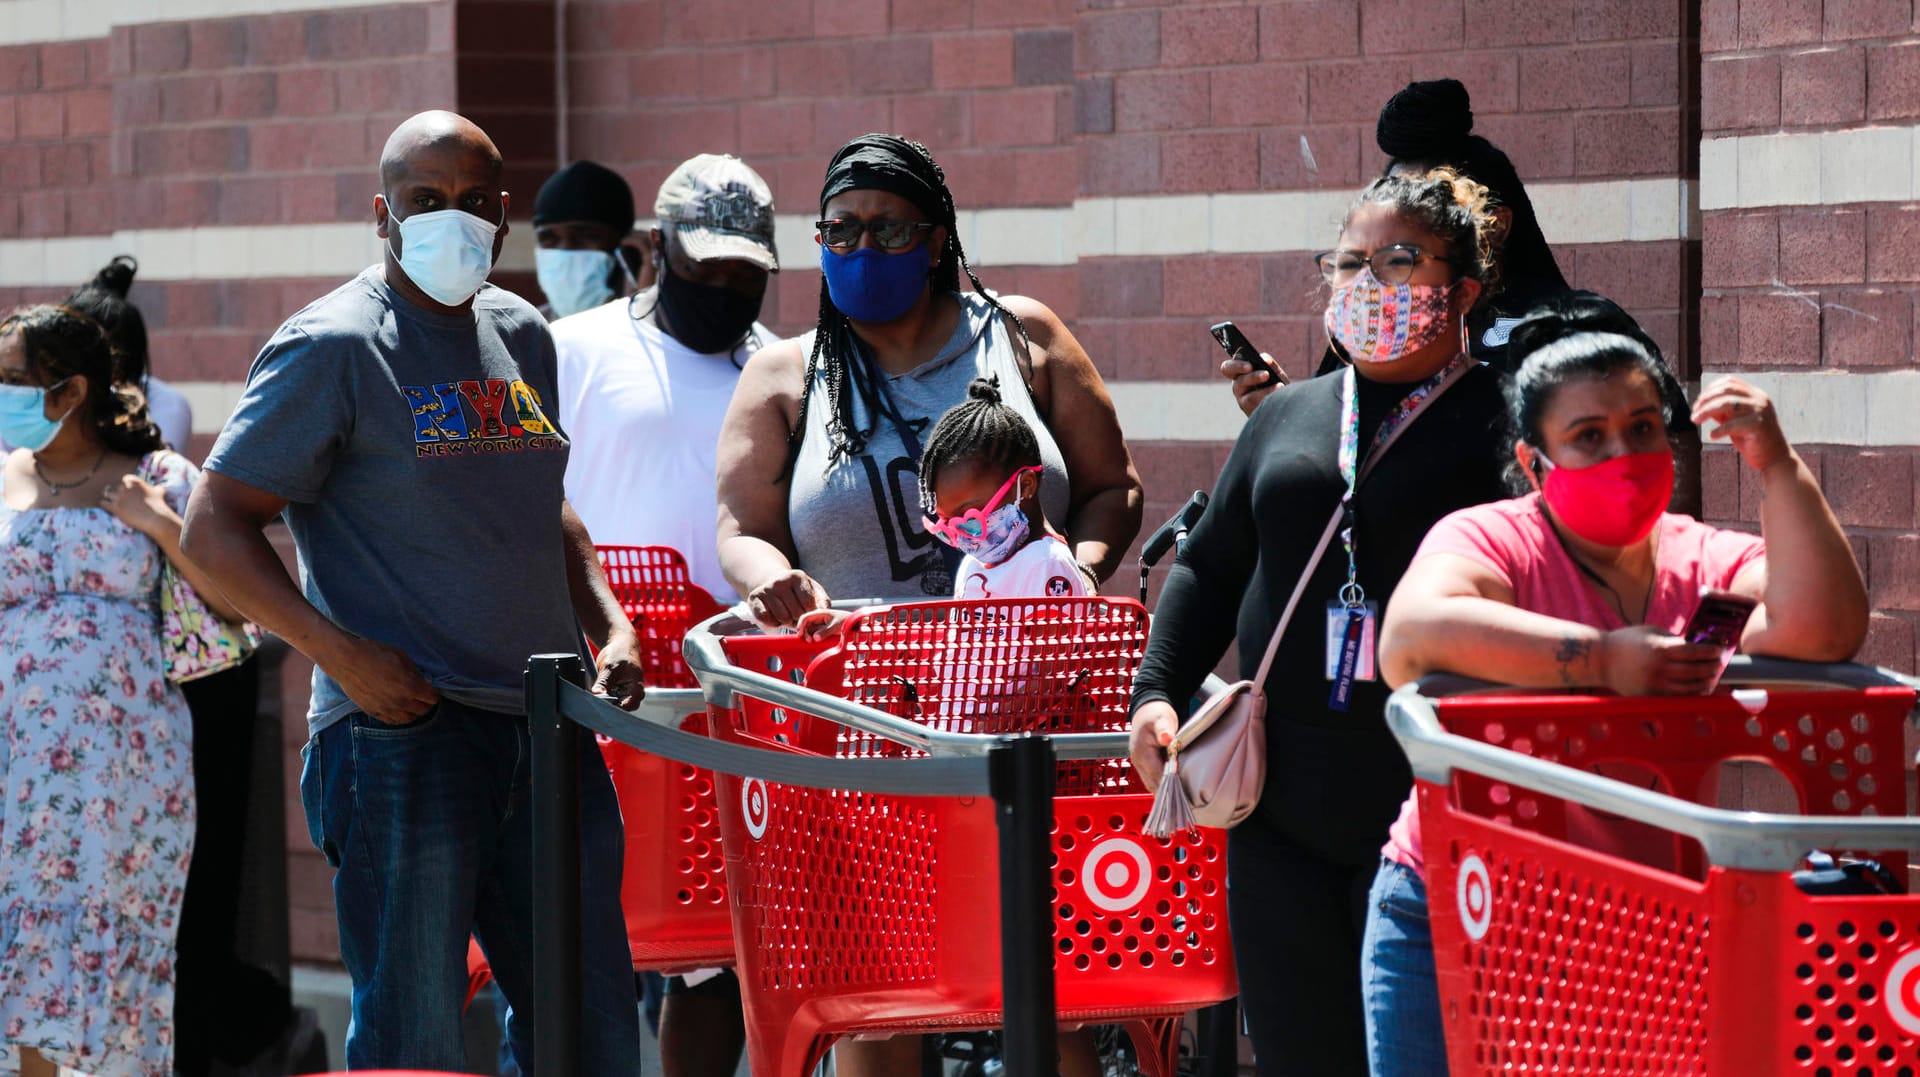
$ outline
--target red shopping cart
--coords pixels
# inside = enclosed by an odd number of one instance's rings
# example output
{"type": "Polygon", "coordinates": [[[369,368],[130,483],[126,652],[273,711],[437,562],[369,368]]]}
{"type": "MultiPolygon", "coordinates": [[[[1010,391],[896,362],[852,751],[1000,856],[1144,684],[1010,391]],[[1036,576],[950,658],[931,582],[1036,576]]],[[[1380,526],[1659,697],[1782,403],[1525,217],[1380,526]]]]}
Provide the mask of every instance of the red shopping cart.
{"type": "MultiPolygon", "coordinates": [[[[1146,613],[1136,602],[1093,598],[930,603],[874,608],[849,619],[839,640],[826,644],[785,636],[689,637],[689,662],[714,697],[732,702],[711,712],[714,737],[782,752],[861,757],[983,752],[1001,733],[1036,731],[1053,734],[1060,756],[1052,833],[1056,1000],[1061,1023],[1123,1023],[1134,1038],[1144,1073],[1172,1077],[1181,1015],[1237,994],[1226,917],[1224,834],[1200,830],[1163,842],[1141,833],[1152,802],[1125,762],[1128,695],[1145,639],[1146,613]],[[740,672],[783,679],[802,690],[810,706],[777,705],[740,672]]],[[[1001,1022],[998,874],[992,802],[816,790],[721,775],[720,810],[753,1070],[766,1077],[799,1077],[812,1069],[840,1036],[993,1027],[1001,1022]]]]}
{"type": "Polygon", "coordinates": [[[1920,1069],[1920,896],[1881,893],[1823,897],[1801,891],[1790,874],[1813,849],[1858,851],[1901,865],[1920,842],[1920,820],[1908,819],[1904,727],[1916,695],[1893,677],[1859,668],[1742,662],[1713,697],[1647,698],[1472,693],[1435,698],[1413,685],[1394,694],[1387,717],[1415,770],[1437,967],[1451,1073],[1909,1075],[1920,1069]],[[1728,762],[1763,762],[1783,777],[1804,815],[1775,815],[1715,808],[1712,775],[1728,762]],[[1674,844],[1669,864],[1652,866],[1570,841],[1570,821],[1581,812],[1598,812],[1657,828],[1674,844]],[[1641,768],[1654,779],[1631,785],[1593,772],[1609,763],[1641,768]]]}

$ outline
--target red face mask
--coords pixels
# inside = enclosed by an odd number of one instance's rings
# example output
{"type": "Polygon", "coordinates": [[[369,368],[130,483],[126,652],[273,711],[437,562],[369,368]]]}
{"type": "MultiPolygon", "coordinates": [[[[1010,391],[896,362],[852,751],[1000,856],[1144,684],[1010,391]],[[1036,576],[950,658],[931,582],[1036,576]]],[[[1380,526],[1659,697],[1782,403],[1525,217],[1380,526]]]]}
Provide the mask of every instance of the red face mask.
{"type": "Polygon", "coordinates": [[[1584,468],[1551,467],[1546,476],[1541,494],[1557,519],[1575,534],[1588,541],[1607,547],[1627,547],[1647,537],[1670,503],[1675,477],[1673,456],[1670,450],[1619,456],[1584,468]]]}

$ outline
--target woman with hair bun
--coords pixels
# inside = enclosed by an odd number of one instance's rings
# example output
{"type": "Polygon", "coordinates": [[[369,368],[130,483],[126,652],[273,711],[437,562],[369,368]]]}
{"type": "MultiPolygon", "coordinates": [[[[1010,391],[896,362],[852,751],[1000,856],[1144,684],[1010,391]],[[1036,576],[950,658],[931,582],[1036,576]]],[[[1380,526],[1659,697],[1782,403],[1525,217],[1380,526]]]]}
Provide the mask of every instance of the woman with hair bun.
{"type": "Polygon", "coordinates": [[[142,313],[128,298],[139,265],[131,255],[119,255],[98,271],[92,280],[68,296],[64,305],[91,318],[105,330],[115,350],[117,382],[139,388],[145,393],[148,411],[168,446],[183,453],[187,451],[192,433],[192,410],[185,396],[151,373],[148,334],[142,313]]]}
{"type": "MultiPolygon", "coordinates": [[[[1868,622],[1867,594],[1851,548],[1812,475],[1789,443],[1767,396],[1738,378],[1723,377],[1705,389],[1690,412],[1694,422],[1715,424],[1711,438],[1730,442],[1763,485],[1761,536],[1720,530],[1667,511],[1674,486],[1673,419],[1687,410],[1685,398],[1667,389],[1664,362],[1623,310],[1595,296],[1574,294],[1523,320],[1512,334],[1512,351],[1520,366],[1508,389],[1515,498],[1456,511],[1428,533],[1391,602],[1381,629],[1380,662],[1387,683],[1397,686],[1440,671],[1525,687],[1603,686],[1621,694],[1698,694],[1711,691],[1723,667],[1723,650],[1677,637],[1705,591],[1731,592],[1759,602],[1740,639],[1739,651],[1814,661],[1845,661],[1863,642],[1868,622]]],[[[1424,884],[1418,814],[1409,796],[1385,846],[1369,903],[1363,973],[1372,1077],[1409,1077],[1447,1072],[1424,884]]]]}
{"type": "Polygon", "coordinates": [[[197,473],[186,460],[165,450],[137,389],[116,384],[113,349],[99,325],[69,308],[37,305],[0,320],[0,437],[13,447],[0,472],[0,717],[0,967],[0,1042],[19,1048],[25,1077],[51,1077],[59,1065],[99,1077],[167,1077],[171,1074],[175,938],[193,834],[194,801],[187,706],[166,675],[157,596],[163,559],[181,573],[216,614],[241,619],[180,551],[181,513],[197,473]]]}
{"type": "Polygon", "coordinates": [[[1131,756],[1143,780],[1156,787],[1184,705],[1234,642],[1243,677],[1253,678],[1286,610],[1292,608],[1266,678],[1268,774],[1260,803],[1228,836],[1228,908],[1242,999],[1261,1077],[1360,1073],[1367,1063],[1358,961],[1367,890],[1377,868],[1379,844],[1412,783],[1406,761],[1384,724],[1385,689],[1372,670],[1373,623],[1428,528],[1450,512],[1501,496],[1501,398],[1497,374],[1471,359],[1464,340],[1488,269],[1487,189],[1447,169],[1423,176],[1383,175],[1360,193],[1333,249],[1317,257],[1330,292],[1325,325],[1354,361],[1351,367],[1282,388],[1246,423],[1215,486],[1207,510],[1167,576],[1134,690],[1131,756]],[[1330,625],[1355,647],[1329,647],[1330,625]]]}

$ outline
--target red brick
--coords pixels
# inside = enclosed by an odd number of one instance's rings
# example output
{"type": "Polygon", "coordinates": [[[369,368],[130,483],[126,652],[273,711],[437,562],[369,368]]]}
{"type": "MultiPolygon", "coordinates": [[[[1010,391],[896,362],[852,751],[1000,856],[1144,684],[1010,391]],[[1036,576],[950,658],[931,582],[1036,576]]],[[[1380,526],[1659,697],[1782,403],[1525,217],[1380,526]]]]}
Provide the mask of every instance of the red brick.
{"type": "Polygon", "coordinates": [[[1153,193],[1159,190],[1161,158],[1159,137],[1152,135],[1115,135],[1101,138],[1079,140],[1077,145],[1079,186],[1084,193],[1091,196],[1153,193]]]}
{"type": "MultiPolygon", "coordinates": [[[[20,194],[0,193],[0,235],[20,235],[20,194]]],[[[9,297],[0,297],[0,309],[9,309],[19,302],[9,297]]]]}
{"type": "Polygon", "coordinates": [[[714,48],[702,50],[699,83],[703,97],[712,100],[735,97],[745,99],[768,97],[775,92],[775,52],[770,46],[756,46],[747,48],[729,49],[714,48]]]}
{"type": "Polygon", "coordinates": [[[0,47],[0,92],[30,92],[40,87],[40,49],[33,45],[0,47]]]}
{"type": "Polygon", "coordinates": [[[1530,112],[1557,110],[1620,107],[1629,104],[1631,92],[1631,50],[1624,46],[1607,46],[1598,48],[1540,50],[1524,54],[1520,66],[1520,108],[1530,112]]]}
{"type": "Polygon", "coordinates": [[[1739,0],[1739,43],[1742,48],[1765,48],[1819,42],[1822,32],[1821,5],[1799,0],[1739,0]]]}
{"type": "Polygon", "coordinates": [[[89,84],[88,49],[85,41],[66,42],[50,42],[43,44],[40,62],[41,90],[75,89],[89,84]]]}
{"type": "Polygon", "coordinates": [[[1142,320],[1126,323],[1118,337],[1116,363],[1118,378],[1125,380],[1174,380],[1197,381],[1217,378],[1219,349],[1206,332],[1206,323],[1199,318],[1142,320]]]}
{"type": "Polygon", "coordinates": [[[1410,81],[1410,64],[1404,59],[1387,58],[1314,64],[1310,70],[1309,111],[1313,123],[1350,122],[1376,123],[1380,106],[1410,81]]]}
{"type": "Polygon", "coordinates": [[[1255,131],[1179,133],[1166,136],[1162,149],[1162,178],[1167,192],[1208,192],[1258,189],[1259,185],[1259,139],[1255,131]]]}
{"type": "Polygon", "coordinates": [[[1702,492],[1703,517],[1706,521],[1725,524],[1740,520],[1739,491],[1739,470],[1744,466],[1738,454],[1728,447],[1711,445],[1703,448],[1701,455],[1700,476],[1702,492]]]}
{"type": "Polygon", "coordinates": [[[1026,150],[1012,158],[1003,153],[996,156],[1012,160],[1011,198],[1003,203],[990,201],[992,189],[974,195],[973,205],[1060,206],[1071,203],[1078,196],[1077,175],[1078,158],[1075,149],[1069,145],[1026,150]]]}
{"type": "Polygon", "coordinates": [[[1160,29],[1158,12],[1149,10],[1091,14],[1076,17],[1075,22],[1075,74],[1149,67],[1160,61],[1160,29]]]}
{"type": "Polygon", "coordinates": [[[1472,46],[1478,48],[1506,48],[1522,45],[1542,45],[1574,41],[1574,0],[1465,0],[1464,15],[1466,26],[1470,28],[1472,46]]]}
{"type": "Polygon", "coordinates": [[[1782,59],[1781,122],[1787,125],[1817,125],[1846,123],[1861,120],[1865,114],[1866,66],[1864,54],[1859,49],[1839,48],[1791,54],[1782,59]]]}
{"type": "Polygon", "coordinates": [[[1207,115],[1210,102],[1209,75],[1203,71],[1131,74],[1115,76],[1115,127],[1117,131],[1166,130],[1191,127],[1196,117],[1207,115]]]}
{"type": "Polygon", "coordinates": [[[91,145],[86,142],[69,141],[45,147],[42,182],[47,186],[71,190],[88,186],[93,182],[91,145]]]}
{"type": "Polygon", "coordinates": [[[1279,3],[1265,3],[1260,6],[1260,53],[1263,59],[1318,59],[1357,56],[1360,51],[1359,0],[1287,0],[1279,3]]]}
{"type": "Polygon", "coordinates": [[[1899,535],[1872,535],[1869,540],[1871,570],[1868,574],[1870,605],[1877,609],[1894,609],[1906,611],[1920,611],[1920,535],[1903,534],[1899,535]]]}
{"type": "MultiPolygon", "coordinates": [[[[377,178],[364,172],[331,174],[281,176],[278,181],[279,219],[287,223],[330,222],[345,220],[370,219],[372,195],[377,189],[377,178]],[[351,199],[345,190],[347,177],[351,177],[355,192],[351,199]]],[[[259,161],[261,130],[255,127],[249,134],[256,167],[265,168],[259,161]]]]}
{"type": "Polygon", "coordinates": [[[1307,110],[1307,70],[1303,65],[1266,65],[1218,68],[1211,72],[1210,100],[1212,125],[1225,127],[1258,126],[1305,122],[1307,110]]]}
{"type": "Polygon", "coordinates": [[[636,52],[654,49],[662,43],[662,6],[659,0],[636,0],[622,4],[570,4],[567,10],[567,31],[570,50],[577,52],[605,51],[636,52]]]}
{"type": "Polygon", "coordinates": [[[133,31],[133,65],[135,71],[143,73],[160,73],[182,70],[187,66],[189,54],[189,38],[187,25],[179,22],[161,22],[134,26],[133,31]]]}
{"type": "Polygon", "coordinates": [[[378,151],[378,147],[370,147],[365,123],[353,118],[340,119],[319,119],[306,124],[307,138],[307,166],[314,168],[370,168],[378,151]]]}
{"type": "Polygon", "coordinates": [[[281,191],[279,180],[271,177],[243,176],[229,176],[221,180],[218,196],[218,223],[225,225],[264,225],[278,223],[281,191]]]}
{"type": "Polygon", "coordinates": [[[847,93],[851,87],[851,67],[846,61],[843,48],[811,42],[791,42],[776,46],[776,91],[785,96],[813,96],[847,93]]]}
{"type": "Polygon", "coordinates": [[[1745,368],[1765,370],[1816,366],[1820,356],[1820,313],[1816,299],[1806,295],[1745,295],[1739,298],[1739,341],[1738,364],[1745,368]]]}
{"type": "Polygon", "coordinates": [[[932,94],[897,97],[893,100],[892,129],[931,147],[938,147],[944,150],[980,144],[973,134],[976,125],[974,103],[978,99],[971,95],[936,93],[932,94]]]}
{"type": "Polygon", "coordinates": [[[973,0],[972,6],[973,24],[977,27],[1009,27],[1064,26],[1074,17],[1074,0],[973,0]]]}
{"type": "MultiPolygon", "coordinates": [[[[426,4],[397,4],[367,10],[368,56],[407,57],[416,61],[431,50],[431,12],[426,4]]],[[[517,5],[527,11],[526,16],[509,22],[513,35],[513,51],[551,53],[555,47],[554,22],[549,4],[517,5]]],[[[493,22],[491,9],[516,5],[493,5],[462,2],[459,13],[462,25],[493,22]]]]}
{"type": "Polygon", "coordinates": [[[165,123],[180,125],[200,123],[217,118],[219,114],[219,82],[216,76],[193,74],[159,80],[161,118],[165,123]]]}
{"type": "Polygon", "coordinates": [[[1903,44],[1869,49],[1867,56],[1867,116],[1872,119],[1902,118],[1920,115],[1920,44],[1903,44]]]}
{"type": "Polygon", "coordinates": [[[333,116],[338,110],[334,71],[324,67],[300,67],[281,70],[275,74],[275,97],[277,114],[282,117],[305,116],[333,116]]]}
{"type": "Polygon", "coordinates": [[[1161,63],[1168,67],[1183,67],[1249,63],[1257,58],[1259,50],[1257,11],[1253,6],[1187,9],[1172,8],[1163,13],[1160,23],[1161,63]]]}
{"type": "Polygon", "coordinates": [[[1866,641],[1854,658],[1855,662],[1889,668],[1905,673],[1912,673],[1915,669],[1915,627],[1911,620],[1874,611],[1870,616],[1866,641]]]}
{"type": "Polygon", "coordinates": [[[245,65],[248,47],[245,20],[236,18],[192,21],[189,25],[189,66],[197,70],[206,71],[237,67],[245,65]]]}
{"type": "Polygon", "coordinates": [[[1074,45],[1072,31],[1065,29],[1020,30],[1014,37],[1014,77],[1017,85],[1055,84],[1064,85],[1074,83],[1074,45]]]}
{"type": "MultiPolygon", "coordinates": [[[[1360,164],[1362,138],[1359,131],[1350,125],[1318,128],[1271,128],[1260,132],[1261,188],[1283,190],[1321,187],[1350,188],[1358,185],[1362,170],[1360,164]]],[[[1369,134],[1366,151],[1376,154],[1369,134]]]]}
{"type": "Polygon", "coordinates": [[[102,89],[88,89],[70,92],[64,95],[65,127],[67,136],[75,138],[101,136],[111,131],[113,103],[111,90],[102,89]]]}
{"type": "Polygon", "coordinates": [[[1673,307],[1682,300],[1681,270],[1683,243],[1676,241],[1591,245],[1572,248],[1574,255],[1572,278],[1583,288],[1598,292],[1631,311],[1673,307]]]}
{"type": "Polygon", "coordinates": [[[1679,116],[1674,110],[1648,110],[1577,115],[1574,124],[1576,174],[1584,176],[1648,175],[1669,176],[1678,172],[1680,159],[1679,116]]]}
{"type": "MultiPolygon", "coordinates": [[[[634,61],[629,68],[631,93],[636,98],[651,102],[694,102],[704,99],[701,90],[702,52],[680,51],[654,54],[634,61]]],[[[722,98],[737,96],[725,93],[722,98]]]]}
{"type": "Polygon", "coordinates": [[[893,0],[891,15],[891,28],[896,33],[900,33],[964,29],[971,25],[972,15],[969,5],[957,4],[949,0],[893,0]]]}
{"type": "Polygon", "coordinates": [[[1474,113],[1478,116],[1515,112],[1519,106],[1519,52],[1509,51],[1453,53],[1413,58],[1410,75],[1412,80],[1425,80],[1450,77],[1458,79],[1469,89],[1474,113]]]}
{"type": "Polygon", "coordinates": [[[65,130],[65,111],[63,95],[55,93],[41,93],[22,97],[17,100],[18,124],[19,137],[23,139],[53,140],[63,137],[65,130]]]}
{"type": "MultiPolygon", "coordinates": [[[[363,10],[352,9],[312,13],[305,17],[308,58],[315,60],[358,60],[369,52],[368,24],[363,10]]],[[[467,20],[462,20],[461,26],[469,25],[467,20]]]]}
{"type": "MultiPolygon", "coordinates": [[[[739,134],[739,152],[749,158],[764,154],[804,153],[812,146],[812,108],[809,103],[780,100],[767,101],[742,101],[738,112],[739,134]]],[[[910,129],[902,127],[903,131],[915,138],[910,129]]]]}
{"type": "Polygon", "coordinates": [[[1055,110],[1061,95],[1052,87],[979,93],[973,96],[974,144],[981,146],[1053,145],[1057,140],[1058,123],[1055,110]]]}
{"type": "Polygon", "coordinates": [[[932,48],[933,86],[941,89],[1009,86],[1013,83],[1014,61],[1013,37],[1009,32],[998,32],[942,36],[934,39],[932,48]]]}
{"type": "Polygon", "coordinates": [[[1253,313],[1262,310],[1262,274],[1260,257],[1253,255],[1218,255],[1167,259],[1163,267],[1165,313],[1172,315],[1207,315],[1222,311],[1253,313]]]}
{"type": "Polygon", "coordinates": [[[1716,213],[1703,218],[1702,279],[1706,286],[1715,288],[1773,284],[1780,272],[1778,252],[1779,240],[1775,214],[1771,211],[1732,214],[1716,213]]]}
{"type": "Polygon", "coordinates": [[[1913,9],[1910,0],[1823,0],[1823,38],[1828,41],[1905,36],[1909,29],[1913,9]]]}
{"type": "Polygon", "coordinates": [[[1914,364],[1911,341],[1912,296],[1904,291],[1823,292],[1822,297],[1823,358],[1825,365],[1851,368],[1910,367],[1914,364]]]}
{"type": "Polygon", "coordinates": [[[815,149],[829,153],[853,138],[866,133],[891,130],[891,109],[889,99],[855,97],[814,102],[814,129],[815,149]]]}
{"type": "MultiPolygon", "coordinates": [[[[41,181],[43,152],[39,145],[14,143],[10,144],[0,144],[0,189],[16,191],[39,186],[41,181]]],[[[1156,157],[1154,170],[1156,179],[1158,171],[1156,157]]]]}
{"type": "Polygon", "coordinates": [[[1262,284],[1261,311],[1266,314],[1308,318],[1321,316],[1328,300],[1327,289],[1309,252],[1286,252],[1261,256],[1262,284]]]}
{"type": "Polygon", "coordinates": [[[1920,249],[1920,209],[1910,205],[1868,206],[1866,243],[1867,261],[1867,279],[1876,283],[1887,282],[1920,281],[1920,261],[1913,258],[1913,252],[1920,249]]]}
{"type": "Polygon", "coordinates": [[[1779,219],[1779,277],[1788,285],[1847,283],[1859,283],[1866,279],[1866,214],[1856,210],[1821,210],[1816,212],[1783,214],[1779,219]]]}
{"type": "Polygon", "coordinates": [[[1446,51],[1462,47],[1464,29],[1462,0],[1361,0],[1361,44],[1363,53],[1370,56],[1392,53],[1446,51]]]}
{"type": "Polygon", "coordinates": [[[1490,140],[1508,155],[1518,172],[1530,181],[1565,178],[1574,175],[1574,126],[1564,116],[1542,115],[1512,115],[1476,118],[1475,132],[1490,140]]]}
{"type": "Polygon", "coordinates": [[[59,190],[39,190],[20,193],[20,210],[22,235],[33,238],[65,236],[68,232],[67,205],[67,193],[59,190]]]}
{"type": "Polygon", "coordinates": [[[15,142],[18,136],[16,98],[9,96],[0,96],[0,144],[15,142]]]}
{"type": "Polygon", "coordinates": [[[1618,40],[1641,40],[1678,37],[1680,31],[1680,5],[1670,0],[1576,0],[1575,33],[1579,41],[1618,40]]]}
{"type": "Polygon", "coordinates": [[[1828,448],[1823,451],[1823,488],[1838,520],[1844,525],[1905,528],[1913,524],[1914,480],[1911,453],[1904,451],[1861,451],[1828,448]]]}
{"type": "Polygon", "coordinates": [[[1083,312],[1086,317],[1113,317],[1136,318],[1157,316],[1163,312],[1163,266],[1160,260],[1137,258],[1119,259],[1091,258],[1080,262],[1083,312]]]}
{"type": "Polygon", "coordinates": [[[1633,48],[1631,104],[1638,107],[1677,106],[1680,102],[1680,77],[1681,61],[1680,50],[1671,44],[1637,45],[1633,48]]]}
{"type": "Polygon", "coordinates": [[[189,164],[195,171],[216,174],[244,171],[247,166],[247,133],[244,127],[200,127],[184,133],[189,149],[189,164]]]}
{"type": "Polygon", "coordinates": [[[1701,65],[1701,124],[1707,130],[1720,131],[1773,126],[1779,122],[1781,109],[1780,57],[1768,55],[1704,60],[1701,65]]]}
{"type": "Polygon", "coordinates": [[[305,17],[297,14],[271,14],[240,20],[245,30],[246,49],[245,53],[246,65],[253,67],[278,67],[306,59],[306,30],[305,17]]]}
{"type": "Polygon", "coordinates": [[[601,54],[577,54],[569,57],[567,77],[569,105],[574,109],[625,108],[631,100],[629,59],[624,56],[601,54]]]}
{"type": "Polygon", "coordinates": [[[1700,48],[1703,54],[1715,54],[1733,51],[1739,47],[1739,33],[1738,26],[1739,0],[1701,0],[1700,48]]]}

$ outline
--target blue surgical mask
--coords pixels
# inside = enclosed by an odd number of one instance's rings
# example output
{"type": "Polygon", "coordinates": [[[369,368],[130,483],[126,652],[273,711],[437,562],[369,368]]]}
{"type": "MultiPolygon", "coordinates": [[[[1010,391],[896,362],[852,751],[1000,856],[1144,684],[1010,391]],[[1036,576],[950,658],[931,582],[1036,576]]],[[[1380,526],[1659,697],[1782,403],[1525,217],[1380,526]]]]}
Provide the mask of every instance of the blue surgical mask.
{"type": "MultiPolygon", "coordinates": [[[[28,386],[0,385],[0,441],[11,447],[37,452],[51,443],[58,434],[71,410],[57,420],[46,418],[46,396],[50,389],[28,386]]],[[[65,384],[64,380],[51,388],[56,389],[65,384]]]]}
{"type": "Polygon", "coordinates": [[[873,323],[890,322],[904,315],[927,289],[931,266],[931,251],[924,242],[911,250],[897,254],[890,254],[873,247],[862,247],[843,255],[821,246],[821,265],[832,303],[854,321],[873,323]]]}
{"type": "Polygon", "coordinates": [[[469,301],[483,285],[492,268],[494,240],[500,226],[459,209],[417,213],[402,220],[393,216],[389,207],[389,234],[398,226],[400,266],[412,282],[436,302],[449,307],[458,307],[469,301]]]}
{"type": "Polygon", "coordinates": [[[598,250],[574,250],[540,247],[536,252],[536,271],[538,283],[556,317],[564,317],[604,304],[615,296],[609,281],[616,268],[616,260],[611,253],[598,250]]]}
{"type": "Polygon", "coordinates": [[[988,567],[996,566],[1010,557],[1019,549],[1029,534],[1030,525],[1026,514],[1017,501],[1002,506],[989,515],[979,534],[975,535],[962,528],[953,530],[951,534],[935,531],[934,535],[988,567]]]}

